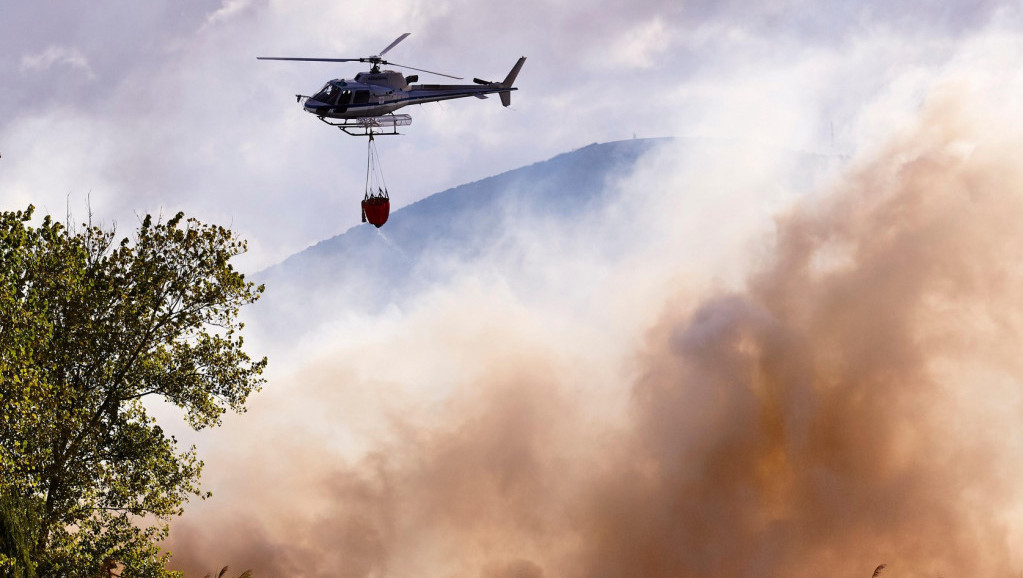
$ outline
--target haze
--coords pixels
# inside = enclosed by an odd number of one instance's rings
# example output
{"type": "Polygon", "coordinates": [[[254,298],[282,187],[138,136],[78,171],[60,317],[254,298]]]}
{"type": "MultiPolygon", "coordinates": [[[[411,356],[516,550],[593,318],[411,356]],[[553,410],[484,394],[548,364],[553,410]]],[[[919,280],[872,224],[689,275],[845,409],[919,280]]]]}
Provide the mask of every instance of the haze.
{"type": "MultiPolygon", "coordinates": [[[[477,257],[421,264],[453,273],[403,303],[369,311],[337,301],[295,339],[253,336],[252,350],[271,355],[270,381],[243,416],[231,416],[218,431],[183,435],[203,452],[212,500],[190,505],[166,544],[185,575],[201,575],[226,564],[264,576],[698,577],[865,576],[884,561],[889,576],[1009,576],[1023,570],[1020,478],[1023,293],[1023,172],[1023,13],[1014,2],[668,2],[664,1],[295,3],[230,1],[164,3],[5,3],[0,29],[0,197],[6,210],[33,203],[49,214],[87,214],[132,229],[141,213],[177,211],[232,227],[251,241],[242,268],[253,273],[358,224],[366,145],[305,115],[293,99],[360,67],[255,61],[257,55],[348,57],[374,54],[404,31],[413,34],[387,56],[396,62],[469,77],[501,78],[519,56],[527,56],[510,108],[474,99],[410,108],[412,127],[378,143],[396,209],[440,191],[597,142],[671,136],[607,185],[607,203],[574,222],[507,212],[500,242],[482,246],[477,257]],[[799,155],[816,155],[825,161],[796,186],[799,155]]],[[[314,287],[328,302],[335,287],[314,287]]]]}

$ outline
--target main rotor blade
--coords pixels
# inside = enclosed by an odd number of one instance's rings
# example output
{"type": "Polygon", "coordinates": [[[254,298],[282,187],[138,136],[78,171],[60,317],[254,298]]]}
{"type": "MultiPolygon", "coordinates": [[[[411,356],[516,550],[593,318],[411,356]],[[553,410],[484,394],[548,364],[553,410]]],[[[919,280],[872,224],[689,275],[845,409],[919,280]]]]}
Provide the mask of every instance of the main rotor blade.
{"type": "Polygon", "coordinates": [[[378,53],[377,58],[382,56],[391,49],[411,34],[409,33],[405,33],[400,36],[384,49],[378,53]]]}
{"type": "MultiPolygon", "coordinates": [[[[375,64],[389,65],[427,73],[458,80],[463,80],[463,78],[451,75],[428,70],[400,64],[382,60],[378,57],[348,58],[318,58],[296,57],[257,57],[258,60],[300,61],[315,62],[367,62],[375,64]]],[[[392,45],[397,44],[397,40],[392,45]]]]}
{"type": "Polygon", "coordinates": [[[463,80],[463,77],[459,77],[442,73],[427,70],[391,62],[385,62],[384,64],[390,65],[417,71],[436,75],[454,79],[459,80],[463,80]]]}
{"type": "Polygon", "coordinates": [[[313,58],[291,57],[256,57],[260,60],[273,60],[296,61],[330,62],[342,62],[363,61],[366,59],[354,58],[313,58]]]}

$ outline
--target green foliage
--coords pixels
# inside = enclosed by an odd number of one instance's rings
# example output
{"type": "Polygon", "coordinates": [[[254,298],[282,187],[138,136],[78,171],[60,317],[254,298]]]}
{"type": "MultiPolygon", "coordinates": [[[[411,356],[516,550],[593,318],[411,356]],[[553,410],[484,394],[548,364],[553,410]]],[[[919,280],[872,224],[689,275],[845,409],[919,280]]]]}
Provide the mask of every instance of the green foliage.
{"type": "Polygon", "coordinates": [[[35,566],[31,558],[31,550],[38,522],[36,518],[38,508],[34,507],[31,500],[22,500],[15,496],[0,491],[0,576],[7,578],[35,578],[35,566]]]}
{"type": "Polygon", "coordinates": [[[182,408],[190,425],[197,429],[218,425],[225,410],[243,411],[247,396],[261,386],[266,359],[255,361],[244,352],[238,313],[240,306],[254,302],[262,291],[233,269],[228,260],[245,251],[245,244],[223,227],[204,225],[178,214],[163,224],[147,216],[133,238],[114,243],[114,232],[84,225],[76,232],[45,216],[39,227],[30,226],[33,208],[24,211],[0,213],[0,465],[0,494],[23,497],[38,508],[30,550],[40,576],[90,576],[111,560],[119,562],[126,576],[165,576],[165,558],[154,545],[165,536],[169,517],[179,514],[189,497],[204,496],[198,484],[202,465],[193,448],[183,449],[147,413],[143,400],[155,396],[182,408]]]}

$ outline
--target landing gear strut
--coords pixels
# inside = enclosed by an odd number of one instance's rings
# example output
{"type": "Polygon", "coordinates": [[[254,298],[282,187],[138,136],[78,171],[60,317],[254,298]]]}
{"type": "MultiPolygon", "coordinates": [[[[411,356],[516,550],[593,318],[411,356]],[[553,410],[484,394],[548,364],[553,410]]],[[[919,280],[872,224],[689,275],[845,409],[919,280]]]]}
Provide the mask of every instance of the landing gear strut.
{"type": "Polygon", "coordinates": [[[322,122],[338,128],[347,134],[354,136],[372,136],[372,134],[385,135],[398,135],[397,127],[409,126],[412,120],[409,114],[388,114],[383,116],[348,119],[342,119],[338,122],[333,119],[328,119],[324,117],[318,117],[322,122]]]}

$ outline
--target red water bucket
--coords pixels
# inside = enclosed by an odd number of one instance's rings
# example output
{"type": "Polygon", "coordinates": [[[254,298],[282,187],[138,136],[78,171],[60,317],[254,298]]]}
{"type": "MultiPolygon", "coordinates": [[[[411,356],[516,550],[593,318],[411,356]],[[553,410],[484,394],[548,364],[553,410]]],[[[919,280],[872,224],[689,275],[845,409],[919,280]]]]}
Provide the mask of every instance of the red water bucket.
{"type": "Polygon", "coordinates": [[[375,196],[367,198],[362,201],[363,221],[368,222],[379,228],[387,221],[389,214],[389,199],[385,197],[375,196]]]}

